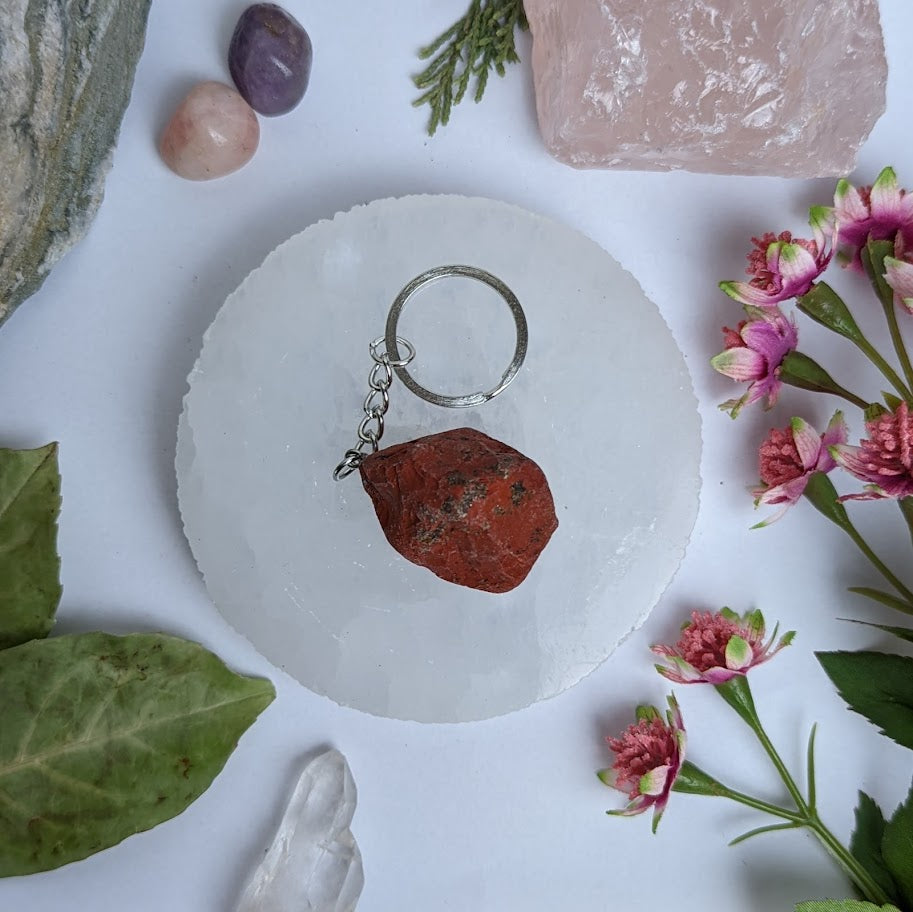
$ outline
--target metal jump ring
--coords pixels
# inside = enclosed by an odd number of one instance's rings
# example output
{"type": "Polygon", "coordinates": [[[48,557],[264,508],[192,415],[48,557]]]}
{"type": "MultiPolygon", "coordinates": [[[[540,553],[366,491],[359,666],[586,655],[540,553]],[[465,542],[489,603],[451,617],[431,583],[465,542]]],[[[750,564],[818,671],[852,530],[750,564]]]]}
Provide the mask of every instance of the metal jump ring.
{"type": "Polygon", "coordinates": [[[526,318],[518,299],[507,285],[491,273],[475,267],[463,265],[448,265],[431,269],[413,279],[399,294],[393,304],[388,315],[383,339],[387,353],[390,357],[390,364],[403,384],[417,396],[436,405],[453,408],[474,406],[488,401],[502,392],[516,376],[525,358],[528,347],[528,330],[526,318]],[[415,355],[415,348],[396,334],[399,318],[406,303],[415,293],[427,285],[444,278],[463,277],[483,282],[500,294],[511,311],[516,327],[517,340],[512,360],[496,385],[486,392],[477,392],[460,396],[445,396],[429,390],[417,383],[405,368],[415,355]],[[401,342],[406,348],[409,357],[403,358],[398,347],[401,342]]]}
{"type": "Polygon", "coordinates": [[[376,338],[369,345],[372,359],[378,364],[387,365],[393,368],[403,368],[413,360],[416,354],[414,346],[406,339],[394,336],[393,348],[389,348],[389,335],[376,338]],[[405,357],[400,356],[398,344],[402,344],[405,348],[407,353],[405,357]],[[385,351],[381,353],[379,349],[383,343],[385,351]]]}

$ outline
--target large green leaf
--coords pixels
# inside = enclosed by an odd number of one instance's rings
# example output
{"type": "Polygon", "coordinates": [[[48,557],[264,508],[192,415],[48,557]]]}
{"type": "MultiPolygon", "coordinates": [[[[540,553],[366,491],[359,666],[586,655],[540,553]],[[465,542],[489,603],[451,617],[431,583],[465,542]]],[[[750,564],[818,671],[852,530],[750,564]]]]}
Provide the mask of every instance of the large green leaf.
{"type": "Polygon", "coordinates": [[[33,641],[0,653],[0,876],[18,875],[51,869],[85,857],[179,814],[211,784],[244,732],[274,697],[274,688],[267,680],[246,678],[231,672],[216,656],[196,644],[165,635],[137,634],[120,637],[99,632],[33,641]]]}
{"type": "Polygon", "coordinates": [[[60,506],[60,478],[57,465],[57,444],[51,444],[40,449],[27,451],[0,449],[0,650],[32,639],[46,636],[53,625],[55,612],[61,596],[60,563],[56,549],[57,522],[60,506]]]}
{"type": "Polygon", "coordinates": [[[894,880],[907,907],[913,906],[913,787],[906,800],[899,806],[885,828],[882,846],[884,860],[894,880]]]}
{"type": "Polygon", "coordinates": [[[868,794],[859,791],[859,802],[855,811],[856,826],[851,838],[850,849],[852,853],[889,897],[896,897],[897,887],[883,857],[882,848],[886,822],[879,806],[868,794]]]}
{"type": "Polygon", "coordinates": [[[913,749],[913,658],[867,651],[851,652],[816,652],[818,660],[852,710],[863,715],[880,728],[884,734],[906,747],[913,749]]]}
{"type": "Polygon", "coordinates": [[[901,912],[894,905],[888,905],[881,907],[865,901],[848,900],[830,900],[802,902],[795,907],[795,912],[901,912]]]}

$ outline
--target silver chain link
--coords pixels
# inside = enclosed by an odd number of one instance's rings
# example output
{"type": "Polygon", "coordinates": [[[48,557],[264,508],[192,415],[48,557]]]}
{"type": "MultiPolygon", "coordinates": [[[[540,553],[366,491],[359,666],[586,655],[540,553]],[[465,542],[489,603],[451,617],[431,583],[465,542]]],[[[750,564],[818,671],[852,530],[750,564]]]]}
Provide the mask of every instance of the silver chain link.
{"type": "Polygon", "coordinates": [[[384,417],[390,405],[389,390],[393,380],[393,368],[407,366],[415,356],[415,350],[411,343],[401,337],[396,338],[397,343],[406,349],[406,356],[397,360],[391,359],[387,349],[380,351],[385,342],[385,337],[379,337],[370,344],[369,351],[374,362],[368,379],[369,391],[364,400],[363,407],[364,415],[357,429],[358,442],[355,447],[346,451],[343,459],[333,472],[334,480],[339,481],[356,471],[367,456],[365,449],[369,446],[372,453],[377,452],[384,430],[384,417]]]}

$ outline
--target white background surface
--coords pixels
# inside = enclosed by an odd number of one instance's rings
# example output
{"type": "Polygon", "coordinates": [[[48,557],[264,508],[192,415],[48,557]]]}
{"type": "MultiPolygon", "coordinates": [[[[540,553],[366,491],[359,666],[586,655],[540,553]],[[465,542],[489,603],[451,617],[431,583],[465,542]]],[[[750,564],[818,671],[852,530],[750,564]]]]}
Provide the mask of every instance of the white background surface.
{"type": "MultiPolygon", "coordinates": [[[[264,121],[260,153],[243,172],[222,181],[195,186],[173,177],[156,158],[155,139],[180,96],[198,79],[228,77],[223,54],[242,2],[157,0],[103,208],[90,234],[0,332],[0,436],[8,447],[60,441],[65,495],[60,535],[65,593],[57,631],[164,629],[198,639],[239,669],[272,677],[279,697],[246,736],[213,787],[182,816],[86,861],[43,875],[0,882],[1,912],[96,910],[219,912],[231,909],[247,870],[266,847],[301,758],[324,745],[338,746],[350,761],[361,795],[354,828],[365,857],[366,887],[359,910],[589,910],[657,908],[775,910],[806,898],[849,894],[848,886],[817,845],[799,833],[778,834],[729,849],[726,841],[759,822],[750,812],[703,798],[675,795],[656,838],[646,819],[610,820],[602,811],[618,802],[592,775],[609,758],[601,739],[625,725],[636,701],[660,701],[667,689],[651,668],[648,644],[673,637],[685,612],[695,607],[759,607],[800,632],[796,645],[752,676],[761,712],[786,758],[798,769],[809,724],[819,720],[819,794],[824,818],[845,838],[850,830],[856,787],[864,787],[890,810],[907,789],[912,758],[845,709],[814,660],[812,649],[885,643],[876,636],[834,620],[839,616],[886,617],[843,592],[846,585],[876,582],[847,541],[804,506],[769,531],[748,531],[755,518],[744,487],[756,479],[754,448],[766,430],[796,412],[823,426],[835,403],[789,390],[772,416],[752,410],[734,424],[714,407],[735,389],[706,366],[720,345],[719,326],[740,316],[714,284],[740,275],[751,233],[803,227],[808,204],[828,201],[834,181],[799,182],[674,174],[578,173],[551,161],[538,139],[529,73],[524,64],[492,83],[483,105],[458,108],[453,124],[431,141],[423,134],[424,114],[409,108],[414,49],[463,12],[460,2],[363,3],[352,0],[289,4],[309,30],[317,52],[311,87],[303,105],[287,118],[264,121]],[[683,567],[646,626],[582,684],[554,700],[498,720],[453,726],[395,722],[340,708],[278,673],[226,624],[209,602],[178,523],[173,463],[177,416],[202,334],[225,297],[271,248],[312,222],[370,199],[420,192],[451,192],[504,199],[567,223],[598,241],[632,271],[662,310],[689,362],[704,421],[703,506],[683,567]]],[[[739,787],[776,799],[780,790],[755,746],[711,690],[679,688],[693,760],[739,787]]],[[[893,163],[908,186],[913,184],[913,130],[908,119],[913,9],[906,0],[883,0],[890,73],[887,113],[862,151],[857,178],[870,182],[884,164],[893,163]]],[[[873,394],[879,384],[847,349],[805,324],[801,342],[849,387],[873,394]]],[[[909,564],[909,551],[889,504],[853,508],[888,558],[909,564]]],[[[607,422],[618,407],[594,370],[594,394],[607,400],[607,422]]],[[[633,340],[650,359],[650,338],[633,340]]],[[[854,91],[836,76],[833,91],[854,91]]],[[[840,286],[863,295],[861,282],[840,286]]]]}

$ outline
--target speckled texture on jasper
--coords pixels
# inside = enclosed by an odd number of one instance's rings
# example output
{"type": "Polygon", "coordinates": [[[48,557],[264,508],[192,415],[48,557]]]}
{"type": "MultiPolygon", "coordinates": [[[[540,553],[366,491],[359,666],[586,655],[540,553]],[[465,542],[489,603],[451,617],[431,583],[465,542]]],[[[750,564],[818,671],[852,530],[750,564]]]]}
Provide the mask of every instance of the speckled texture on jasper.
{"type": "Polygon", "coordinates": [[[475,429],[459,428],[400,444],[369,455],[360,466],[361,476],[388,541],[406,559],[425,567],[446,581],[489,592],[508,592],[524,581],[558,525],[553,499],[543,471],[531,458],[475,429]]]}

